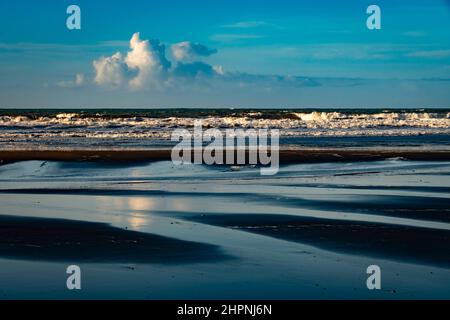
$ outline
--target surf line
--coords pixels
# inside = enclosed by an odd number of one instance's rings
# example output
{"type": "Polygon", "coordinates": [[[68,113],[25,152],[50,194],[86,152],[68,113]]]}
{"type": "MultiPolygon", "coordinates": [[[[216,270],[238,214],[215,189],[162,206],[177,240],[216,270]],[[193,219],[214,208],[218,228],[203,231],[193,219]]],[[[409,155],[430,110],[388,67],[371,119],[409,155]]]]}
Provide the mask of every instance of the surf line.
{"type": "Polygon", "coordinates": [[[216,128],[210,128],[203,131],[203,124],[202,120],[194,120],[194,128],[192,132],[187,129],[178,128],[173,131],[171,137],[171,142],[178,142],[172,149],[171,156],[172,162],[176,165],[187,163],[214,165],[215,164],[240,165],[260,165],[260,171],[261,175],[275,175],[279,169],[279,130],[275,129],[226,129],[224,132],[216,128]]]}

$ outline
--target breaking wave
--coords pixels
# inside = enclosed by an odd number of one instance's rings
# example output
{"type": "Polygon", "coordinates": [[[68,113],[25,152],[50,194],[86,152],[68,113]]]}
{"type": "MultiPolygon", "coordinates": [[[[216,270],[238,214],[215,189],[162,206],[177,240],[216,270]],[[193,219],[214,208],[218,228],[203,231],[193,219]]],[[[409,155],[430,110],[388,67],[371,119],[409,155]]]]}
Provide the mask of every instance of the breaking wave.
{"type": "Polygon", "coordinates": [[[119,139],[123,141],[137,139],[153,139],[168,140],[174,128],[193,128],[195,120],[202,119],[203,128],[234,129],[238,128],[247,129],[279,129],[282,137],[349,137],[444,135],[450,135],[450,110],[433,109],[413,110],[278,110],[189,109],[163,109],[159,110],[91,110],[87,111],[59,110],[0,110],[0,144],[12,145],[17,141],[25,142],[66,141],[70,138],[94,140],[105,139],[119,139]]]}

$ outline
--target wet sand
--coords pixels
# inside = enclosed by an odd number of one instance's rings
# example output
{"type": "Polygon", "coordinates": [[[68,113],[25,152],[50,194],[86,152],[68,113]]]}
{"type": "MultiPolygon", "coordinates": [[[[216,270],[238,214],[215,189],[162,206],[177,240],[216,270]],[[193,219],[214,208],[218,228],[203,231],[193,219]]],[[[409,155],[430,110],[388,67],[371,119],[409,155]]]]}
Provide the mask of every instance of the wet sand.
{"type": "Polygon", "coordinates": [[[374,162],[321,163],[282,165],[277,176],[261,176],[258,168],[243,165],[238,172],[221,166],[190,165],[174,166],[169,160],[160,162],[38,161],[16,162],[0,166],[0,281],[5,297],[72,298],[64,287],[67,264],[81,264],[84,278],[82,298],[220,299],[377,298],[397,299],[412,298],[449,298],[450,264],[449,258],[450,228],[448,215],[450,162],[417,162],[395,159],[374,162]],[[375,292],[366,288],[366,267],[373,264],[379,265],[383,271],[383,290],[375,292]]]}
{"type": "MultiPolygon", "coordinates": [[[[337,211],[403,218],[431,221],[450,223],[450,198],[443,197],[429,196],[379,195],[367,195],[361,196],[357,199],[345,200],[322,199],[318,200],[299,197],[283,197],[271,195],[260,195],[256,193],[247,192],[246,194],[228,192],[222,196],[231,199],[238,197],[245,201],[250,201],[272,205],[282,205],[286,207],[301,208],[333,212],[337,211]]],[[[170,192],[162,190],[132,190],[125,188],[106,189],[96,188],[32,188],[0,189],[0,193],[6,194],[41,195],[80,195],[103,196],[176,196],[189,197],[191,194],[187,192],[170,192]]],[[[213,197],[217,193],[209,192],[196,192],[194,196],[204,198],[213,197]]],[[[438,188],[439,191],[446,191],[448,188],[438,188]]],[[[396,190],[409,190],[400,187],[396,190]]],[[[143,185],[149,182],[142,182],[143,185]]],[[[363,189],[366,187],[361,187],[358,189],[363,189]]],[[[255,212],[254,216],[259,216],[255,212]]]]}
{"type": "Polygon", "coordinates": [[[0,257],[26,260],[43,261],[69,262],[75,260],[81,263],[144,263],[177,264],[212,261],[221,261],[230,257],[222,253],[216,246],[170,238],[156,235],[117,228],[103,223],[99,223],[69,220],[10,216],[0,216],[0,257]]]}
{"type": "Polygon", "coordinates": [[[361,254],[378,258],[386,258],[401,261],[433,265],[448,268],[450,267],[450,256],[443,253],[450,252],[450,231],[442,230],[435,230],[423,228],[356,221],[347,221],[328,219],[320,219],[309,217],[301,217],[282,215],[234,214],[218,215],[197,215],[185,217],[188,220],[255,233],[276,238],[308,244],[328,250],[356,254],[361,254]]]}

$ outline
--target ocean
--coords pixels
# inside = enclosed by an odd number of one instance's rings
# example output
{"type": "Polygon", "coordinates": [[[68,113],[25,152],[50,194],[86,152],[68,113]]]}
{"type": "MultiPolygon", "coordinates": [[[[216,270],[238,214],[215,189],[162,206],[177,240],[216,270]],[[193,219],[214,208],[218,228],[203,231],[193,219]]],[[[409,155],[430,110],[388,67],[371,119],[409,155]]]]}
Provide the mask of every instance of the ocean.
{"type": "Polygon", "coordinates": [[[268,128],[280,130],[280,145],[291,148],[314,147],[396,147],[447,149],[450,145],[450,109],[350,109],[346,110],[322,109],[154,109],[97,109],[75,110],[53,109],[20,109],[16,110],[0,109],[0,149],[121,149],[125,148],[136,149],[170,148],[175,144],[169,139],[176,128],[193,128],[195,120],[201,119],[204,129],[215,128],[222,130],[239,128],[244,130],[268,128]]]}

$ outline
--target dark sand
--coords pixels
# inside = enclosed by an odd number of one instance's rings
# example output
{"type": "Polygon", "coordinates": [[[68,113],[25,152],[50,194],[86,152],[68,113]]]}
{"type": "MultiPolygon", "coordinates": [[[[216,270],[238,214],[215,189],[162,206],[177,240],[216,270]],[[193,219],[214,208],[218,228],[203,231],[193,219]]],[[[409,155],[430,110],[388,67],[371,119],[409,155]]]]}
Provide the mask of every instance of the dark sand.
{"type": "Polygon", "coordinates": [[[20,217],[14,216],[0,216],[0,257],[25,260],[68,262],[111,263],[148,263],[175,264],[222,261],[231,257],[222,253],[218,247],[213,245],[187,241],[156,235],[121,229],[102,223],[87,222],[58,219],[20,217]]]}
{"type": "Polygon", "coordinates": [[[325,219],[284,215],[266,214],[212,214],[208,215],[199,215],[185,216],[185,219],[211,225],[236,229],[268,236],[285,240],[303,243],[318,247],[323,249],[352,254],[360,254],[371,257],[384,258],[399,261],[433,265],[446,268],[450,267],[450,231],[389,224],[325,219]]]}
{"type": "MultiPolygon", "coordinates": [[[[92,161],[115,162],[146,162],[167,160],[171,160],[171,149],[147,150],[128,150],[124,149],[122,150],[0,150],[0,163],[10,163],[20,161],[34,160],[53,161],[92,161]]],[[[280,150],[280,163],[302,163],[335,162],[372,161],[400,157],[410,160],[425,161],[446,161],[450,160],[450,150],[439,151],[423,150],[385,150],[363,149],[354,150],[346,149],[300,149],[296,150],[280,150]]]]}

